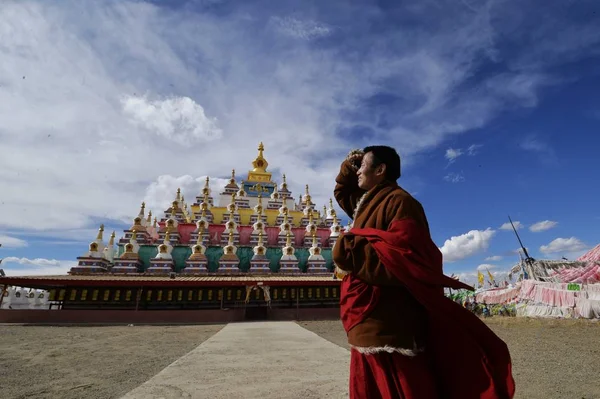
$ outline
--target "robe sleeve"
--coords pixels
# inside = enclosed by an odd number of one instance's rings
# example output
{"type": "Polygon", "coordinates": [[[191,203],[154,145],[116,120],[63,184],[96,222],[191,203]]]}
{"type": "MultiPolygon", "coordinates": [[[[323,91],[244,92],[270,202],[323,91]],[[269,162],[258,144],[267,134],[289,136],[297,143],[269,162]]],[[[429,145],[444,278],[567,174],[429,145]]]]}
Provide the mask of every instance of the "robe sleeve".
{"type": "Polygon", "coordinates": [[[365,191],[358,187],[358,178],[355,169],[347,158],[341,165],[339,174],[336,178],[336,185],[334,191],[334,197],[341,208],[351,219],[353,216],[354,210],[358,201],[365,191]]]}
{"type": "MultiPolygon", "coordinates": [[[[398,280],[380,261],[375,250],[366,238],[356,236],[351,233],[344,233],[337,241],[333,249],[333,259],[337,267],[354,275],[365,282],[372,285],[386,286],[401,285],[398,280]]],[[[409,218],[415,220],[417,224],[429,231],[428,223],[423,209],[420,203],[411,197],[405,197],[403,198],[393,198],[386,208],[386,219],[389,219],[388,225],[394,221],[409,218]]]]}

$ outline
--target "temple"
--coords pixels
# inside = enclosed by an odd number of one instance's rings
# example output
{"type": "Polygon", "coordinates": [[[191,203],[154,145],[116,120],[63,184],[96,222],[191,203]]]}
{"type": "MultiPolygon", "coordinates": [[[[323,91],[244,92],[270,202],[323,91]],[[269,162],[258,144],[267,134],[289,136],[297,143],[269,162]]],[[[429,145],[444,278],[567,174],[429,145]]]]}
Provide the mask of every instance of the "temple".
{"type": "Polygon", "coordinates": [[[339,299],[339,282],[333,275],[331,249],[343,228],[331,201],[319,210],[312,198],[308,183],[304,188],[304,193],[295,201],[284,174],[280,183],[274,182],[266,160],[264,144],[260,142],[257,155],[244,180],[238,180],[234,169],[228,183],[221,192],[215,192],[208,177],[199,193],[182,193],[180,189],[175,192],[172,201],[159,220],[142,204],[131,225],[117,241],[113,231],[106,244],[104,226],[100,226],[97,236],[89,245],[88,251],[78,258],[78,263],[66,276],[5,277],[8,285],[49,290],[48,303],[58,309],[133,309],[137,310],[168,309],[242,309],[247,318],[252,314],[264,317],[275,309],[314,309],[337,308],[339,299]],[[190,194],[191,202],[186,201],[184,194],[190,194]]]}

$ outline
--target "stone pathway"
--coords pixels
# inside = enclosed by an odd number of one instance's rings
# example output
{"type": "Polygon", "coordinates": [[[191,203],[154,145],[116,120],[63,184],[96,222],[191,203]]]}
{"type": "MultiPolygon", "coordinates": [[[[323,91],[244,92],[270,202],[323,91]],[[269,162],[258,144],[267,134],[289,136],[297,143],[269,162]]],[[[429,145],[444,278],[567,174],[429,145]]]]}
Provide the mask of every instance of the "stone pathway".
{"type": "Polygon", "coordinates": [[[177,360],[145,383],[125,395],[123,399],[175,398],[229,398],[271,398],[275,399],[292,398],[347,398],[349,355],[348,351],[291,322],[257,322],[230,324],[187,354],[177,360]]]}

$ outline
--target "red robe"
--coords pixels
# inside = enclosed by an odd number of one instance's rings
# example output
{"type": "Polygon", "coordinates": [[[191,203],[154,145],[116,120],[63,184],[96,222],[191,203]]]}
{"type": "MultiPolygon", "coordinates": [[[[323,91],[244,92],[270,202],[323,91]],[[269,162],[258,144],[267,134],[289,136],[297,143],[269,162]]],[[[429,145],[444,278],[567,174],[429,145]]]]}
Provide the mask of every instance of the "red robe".
{"type": "MultiPolygon", "coordinates": [[[[513,398],[516,387],[512,375],[510,354],[505,343],[475,315],[443,295],[443,287],[472,289],[472,287],[444,275],[442,271],[442,255],[426,231],[410,219],[402,219],[392,223],[387,231],[369,228],[351,230],[350,234],[367,238],[384,265],[409,291],[414,298],[425,308],[428,318],[428,329],[425,349],[440,397],[462,399],[480,398],[485,399],[498,399],[513,398]]],[[[345,277],[342,286],[346,299],[341,303],[344,326],[347,332],[366,317],[377,299],[377,290],[367,290],[366,284],[350,274],[345,277]]]]}

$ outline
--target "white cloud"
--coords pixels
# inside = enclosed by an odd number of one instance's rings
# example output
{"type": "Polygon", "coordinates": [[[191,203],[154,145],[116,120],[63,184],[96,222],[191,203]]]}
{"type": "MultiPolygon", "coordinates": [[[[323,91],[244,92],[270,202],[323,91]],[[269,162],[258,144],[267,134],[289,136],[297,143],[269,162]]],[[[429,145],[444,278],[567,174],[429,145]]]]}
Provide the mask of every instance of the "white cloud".
{"type": "Polygon", "coordinates": [[[466,181],[465,180],[465,176],[460,173],[450,173],[445,176],[444,175],[444,180],[448,182],[454,183],[458,183],[466,181]]]}
{"type": "Polygon", "coordinates": [[[309,20],[302,20],[292,17],[272,17],[271,21],[279,32],[292,37],[306,40],[310,40],[328,36],[332,33],[333,29],[332,27],[325,24],[309,20]]]}
{"type": "Polygon", "coordinates": [[[584,250],[589,247],[576,237],[571,237],[569,238],[557,238],[551,242],[547,245],[542,245],[540,248],[540,252],[547,254],[559,254],[572,253],[584,250]]]}
{"type": "Polygon", "coordinates": [[[49,259],[40,258],[32,259],[26,258],[8,257],[3,259],[2,266],[7,276],[43,275],[65,275],[71,268],[77,264],[77,261],[72,261],[49,259]]]}
{"type": "Polygon", "coordinates": [[[495,256],[491,256],[484,259],[487,261],[499,261],[503,259],[503,257],[498,255],[493,255],[495,256]]]}
{"type": "MultiPolygon", "coordinates": [[[[506,222],[499,227],[500,230],[510,231],[514,230],[513,229],[510,222],[506,222]]],[[[520,221],[513,221],[514,228],[517,230],[521,229],[525,227],[520,221]]]]}
{"type": "Polygon", "coordinates": [[[0,234],[0,244],[2,248],[20,248],[28,246],[28,243],[24,240],[18,238],[0,234]]]}
{"type": "Polygon", "coordinates": [[[535,223],[528,228],[532,232],[542,232],[553,228],[557,226],[558,224],[559,223],[555,221],[546,220],[535,223]]]}
{"type": "Polygon", "coordinates": [[[164,100],[151,101],[144,97],[126,96],[121,100],[124,113],[129,116],[136,123],[154,133],[183,145],[190,144],[207,143],[222,137],[222,130],[218,128],[216,119],[207,117],[203,108],[188,97],[169,98],[164,100]]]}
{"type": "Polygon", "coordinates": [[[445,157],[445,158],[449,160],[449,163],[451,163],[455,161],[458,158],[463,155],[463,153],[461,149],[457,149],[449,148],[446,150],[445,157]]]}
{"type": "Polygon", "coordinates": [[[469,156],[473,156],[477,154],[478,150],[478,149],[482,147],[482,145],[478,144],[473,144],[467,148],[467,153],[469,156]]]}
{"type": "Polygon", "coordinates": [[[485,271],[489,269],[490,271],[495,268],[497,268],[497,266],[496,265],[488,264],[480,264],[477,268],[478,271],[485,271]]]}
{"type": "Polygon", "coordinates": [[[489,246],[491,240],[495,233],[495,231],[490,228],[483,230],[472,230],[459,236],[454,236],[445,241],[444,245],[440,249],[444,257],[444,261],[451,262],[467,258],[481,252],[485,251],[489,246]]]}

